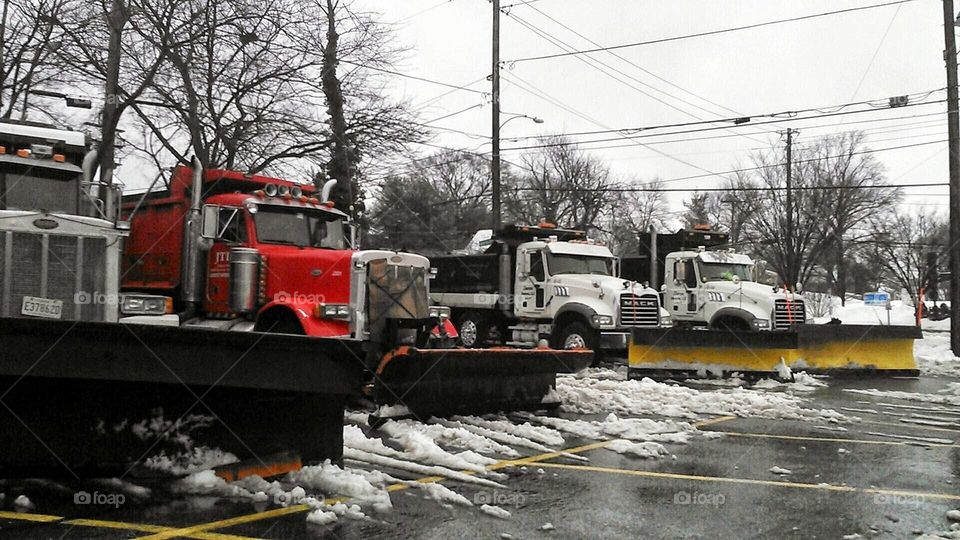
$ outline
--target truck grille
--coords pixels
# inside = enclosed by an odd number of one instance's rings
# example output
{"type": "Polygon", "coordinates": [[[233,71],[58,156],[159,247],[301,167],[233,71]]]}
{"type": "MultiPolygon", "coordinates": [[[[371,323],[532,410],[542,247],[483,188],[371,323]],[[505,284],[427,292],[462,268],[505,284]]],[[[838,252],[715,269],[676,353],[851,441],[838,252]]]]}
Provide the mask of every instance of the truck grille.
{"type": "Polygon", "coordinates": [[[793,324],[801,324],[805,322],[805,305],[802,300],[798,299],[788,303],[786,300],[775,300],[773,327],[774,330],[786,330],[793,324]]]}
{"type": "Polygon", "coordinates": [[[641,296],[630,293],[621,294],[620,301],[620,326],[647,326],[654,327],[659,324],[659,305],[658,298],[653,295],[645,295],[641,296]]]}
{"type": "Polygon", "coordinates": [[[105,297],[105,269],[106,239],[103,238],[9,232],[0,232],[0,315],[10,317],[19,317],[24,295],[63,301],[62,320],[104,320],[106,305],[110,299],[105,297]]]}

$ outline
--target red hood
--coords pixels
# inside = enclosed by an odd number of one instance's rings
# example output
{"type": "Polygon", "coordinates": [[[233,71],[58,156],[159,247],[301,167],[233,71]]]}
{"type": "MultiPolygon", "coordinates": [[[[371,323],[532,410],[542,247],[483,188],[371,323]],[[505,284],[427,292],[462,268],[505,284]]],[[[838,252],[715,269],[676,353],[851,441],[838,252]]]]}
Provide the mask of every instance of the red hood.
{"type": "Polygon", "coordinates": [[[315,248],[298,248],[293,246],[260,244],[257,248],[266,260],[266,299],[271,302],[277,295],[285,294],[291,299],[294,295],[303,298],[303,302],[312,304],[325,303],[350,303],[350,267],[353,250],[335,250],[315,248]]]}

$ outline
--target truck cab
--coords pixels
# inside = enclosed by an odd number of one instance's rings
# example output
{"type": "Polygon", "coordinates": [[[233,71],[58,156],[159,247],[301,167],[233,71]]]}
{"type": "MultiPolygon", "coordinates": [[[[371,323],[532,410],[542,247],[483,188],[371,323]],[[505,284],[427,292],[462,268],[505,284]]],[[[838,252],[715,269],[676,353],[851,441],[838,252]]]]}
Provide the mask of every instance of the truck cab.
{"type": "Polygon", "coordinates": [[[311,185],[233,171],[177,167],[167,190],[124,198],[124,214],[131,222],[131,237],[125,253],[124,290],[171,295],[177,298],[184,324],[238,331],[250,330],[344,339],[356,342],[387,341],[422,345],[425,324],[444,318],[448,310],[428,305],[429,260],[419,255],[380,250],[358,250],[353,247],[348,216],[327,200],[333,184],[329,182],[321,193],[311,185]],[[194,206],[195,218],[189,217],[194,206]]]}
{"type": "Polygon", "coordinates": [[[758,283],[754,280],[755,264],[747,255],[726,251],[711,251],[700,250],[672,252],[665,257],[663,294],[664,304],[677,326],[708,326],[714,329],[749,331],[788,330],[792,325],[806,323],[806,309],[802,297],[798,294],[758,283]]]}
{"type": "Polygon", "coordinates": [[[0,317],[106,322],[117,322],[122,315],[142,315],[163,314],[167,308],[166,298],[145,295],[120,296],[119,292],[121,247],[126,230],[113,211],[118,193],[115,186],[104,186],[92,180],[97,157],[84,133],[31,122],[7,121],[0,122],[0,317]]]}

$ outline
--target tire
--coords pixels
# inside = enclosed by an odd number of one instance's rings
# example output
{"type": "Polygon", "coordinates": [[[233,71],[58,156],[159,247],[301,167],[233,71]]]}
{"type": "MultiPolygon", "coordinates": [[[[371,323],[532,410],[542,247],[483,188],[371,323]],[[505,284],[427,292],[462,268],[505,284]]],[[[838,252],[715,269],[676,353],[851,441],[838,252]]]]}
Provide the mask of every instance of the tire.
{"type": "Polygon", "coordinates": [[[603,359],[603,354],[598,348],[598,336],[596,331],[585,324],[580,322],[571,322],[564,326],[554,340],[553,348],[558,349],[569,349],[574,348],[578,344],[583,348],[593,351],[594,357],[590,367],[598,367],[603,359]]]}
{"type": "Polygon", "coordinates": [[[484,346],[489,335],[490,327],[489,322],[483,314],[475,311],[468,311],[461,316],[457,323],[457,331],[459,335],[459,341],[462,346],[469,348],[478,348],[484,346]]]}

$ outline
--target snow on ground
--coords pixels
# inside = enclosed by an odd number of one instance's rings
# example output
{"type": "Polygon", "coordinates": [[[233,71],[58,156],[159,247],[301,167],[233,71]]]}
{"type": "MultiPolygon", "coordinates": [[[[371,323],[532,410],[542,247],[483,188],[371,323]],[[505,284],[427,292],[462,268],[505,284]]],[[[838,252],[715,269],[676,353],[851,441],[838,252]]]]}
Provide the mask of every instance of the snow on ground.
{"type": "Polygon", "coordinates": [[[321,465],[303,467],[301,470],[287,474],[286,481],[308,489],[318,490],[326,495],[338,495],[350,497],[352,502],[373,506],[375,510],[382,511],[389,510],[392,506],[389,495],[383,487],[377,487],[370,483],[362,474],[342,469],[338,466],[327,461],[321,465]]]}
{"type": "MultiPolygon", "coordinates": [[[[871,324],[888,325],[888,312],[885,306],[867,306],[861,300],[847,300],[845,306],[837,308],[832,317],[840,319],[843,324],[853,324],[864,325],[871,324]]],[[[889,324],[894,325],[913,326],[916,322],[915,307],[900,300],[892,300],[889,315],[889,324]]]]}
{"type": "Polygon", "coordinates": [[[686,444],[696,429],[688,422],[668,420],[661,421],[646,419],[627,418],[621,419],[611,412],[602,422],[598,421],[574,420],[553,417],[539,416],[528,413],[515,413],[520,418],[536,422],[579,437],[598,440],[619,439],[642,442],[662,442],[680,444],[686,444]]]}
{"type": "Polygon", "coordinates": [[[695,419],[704,414],[827,422],[856,421],[856,417],[848,417],[831,409],[812,409],[804,407],[805,399],[788,394],[761,391],[742,388],[700,390],[676,384],[657,382],[647,378],[640,380],[600,380],[588,378],[558,377],[557,388],[564,401],[561,410],[574,413],[595,414],[612,412],[625,415],[653,415],[677,418],[695,419]]]}
{"type": "MultiPolygon", "coordinates": [[[[928,332],[924,332],[923,339],[914,341],[914,355],[917,362],[918,369],[924,374],[938,376],[960,377],[960,358],[955,357],[950,349],[950,338],[949,333],[928,332]]],[[[939,323],[944,321],[934,321],[939,323]]]]}
{"type": "Polygon", "coordinates": [[[481,512],[485,514],[490,515],[497,518],[504,519],[508,519],[512,516],[510,512],[500,507],[491,505],[484,504],[480,508],[481,512]]]}
{"type": "Polygon", "coordinates": [[[161,472],[176,476],[197,472],[240,461],[234,454],[217,449],[204,446],[194,447],[188,446],[188,448],[180,452],[169,455],[165,452],[147,458],[143,463],[145,467],[154,471],[161,472]]]}
{"type": "Polygon", "coordinates": [[[662,444],[654,442],[646,442],[636,443],[622,439],[618,439],[609,443],[605,448],[621,454],[642,458],[654,458],[669,455],[669,452],[662,444]]]}

